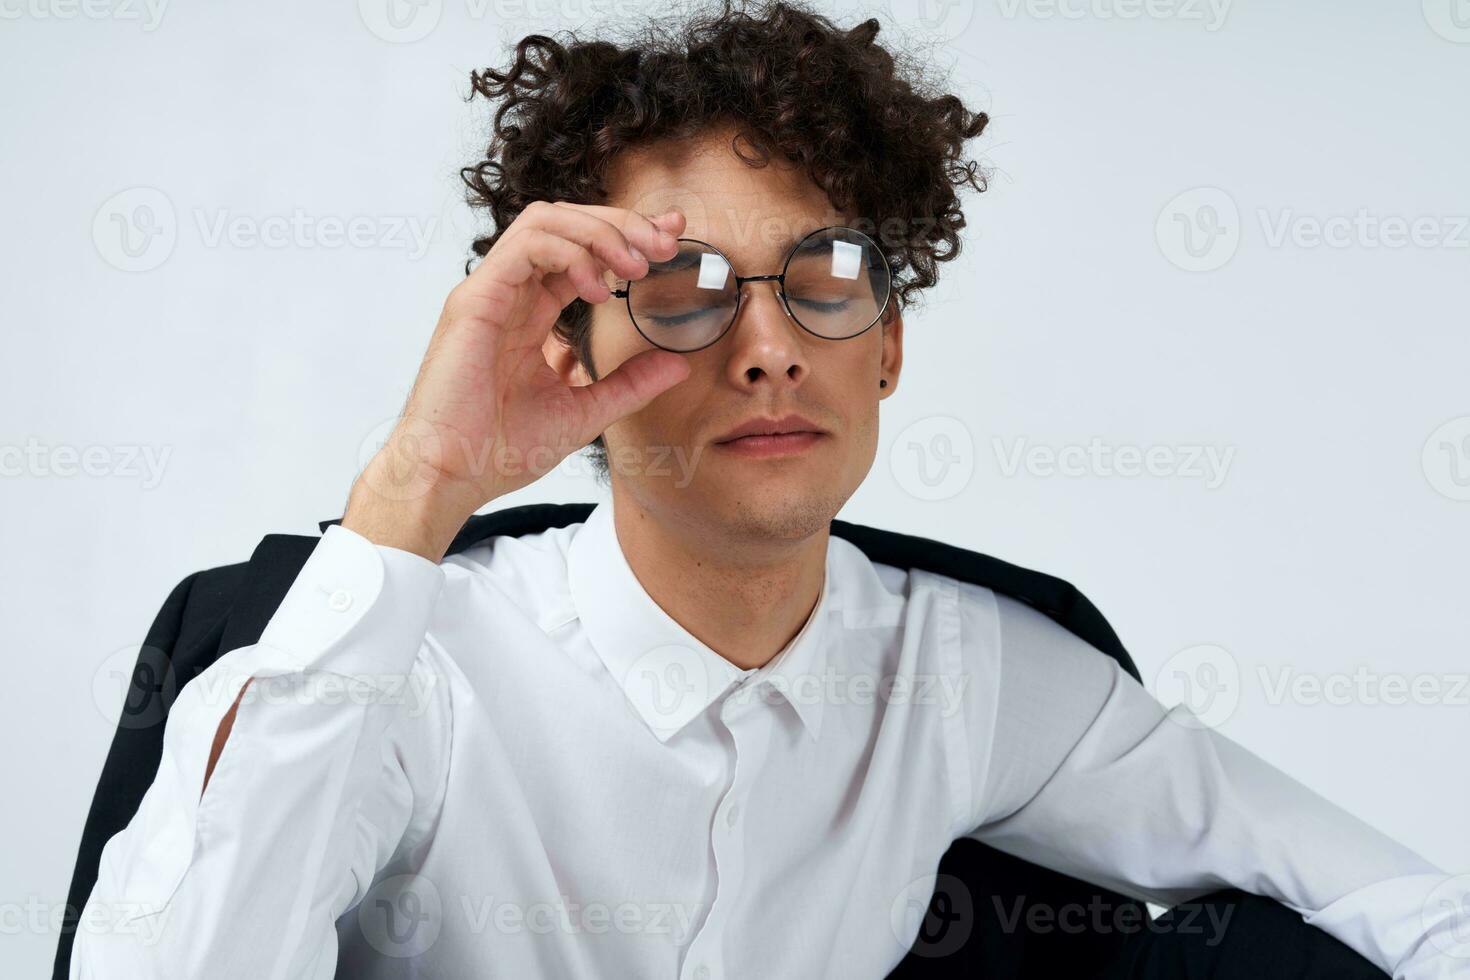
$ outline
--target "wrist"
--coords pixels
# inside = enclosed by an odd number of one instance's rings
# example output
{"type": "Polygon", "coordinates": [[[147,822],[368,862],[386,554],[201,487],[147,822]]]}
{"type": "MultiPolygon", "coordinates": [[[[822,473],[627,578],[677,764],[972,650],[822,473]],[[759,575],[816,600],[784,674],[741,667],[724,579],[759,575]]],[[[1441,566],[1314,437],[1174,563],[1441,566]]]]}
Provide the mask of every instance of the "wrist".
{"type": "Polygon", "coordinates": [[[353,485],[341,525],[374,543],[414,553],[436,563],[441,561],[453,539],[465,522],[486,501],[474,501],[472,495],[421,476],[412,479],[375,457],[353,485]]]}

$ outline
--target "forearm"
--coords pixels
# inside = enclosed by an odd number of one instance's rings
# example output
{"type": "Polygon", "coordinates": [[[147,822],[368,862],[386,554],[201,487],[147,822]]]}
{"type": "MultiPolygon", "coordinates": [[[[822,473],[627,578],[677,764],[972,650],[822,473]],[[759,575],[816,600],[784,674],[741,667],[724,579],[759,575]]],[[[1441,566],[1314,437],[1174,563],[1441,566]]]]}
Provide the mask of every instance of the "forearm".
{"type": "MultiPolygon", "coordinates": [[[[1002,679],[994,693],[996,726],[979,739],[972,836],[1026,859],[1135,897],[1169,905],[1229,886],[1280,901],[1391,974],[1421,980],[1470,974],[1470,959],[1444,953],[1454,922],[1455,904],[1470,901],[1470,876],[1453,877],[1204,723],[1182,706],[1169,712],[1118,665],[1036,613],[1001,602],[998,621],[1003,663],[989,668],[1002,679]],[[1433,906],[1437,888],[1450,905],[1433,906]]],[[[983,692],[974,703],[983,714],[983,692]]]]}
{"type": "MultiPolygon", "coordinates": [[[[159,772],[131,823],[104,848],[97,881],[78,930],[72,960],[74,978],[231,976],[312,978],[334,974],[336,917],[360,899],[376,871],[373,857],[392,850],[407,821],[405,775],[384,760],[428,755],[428,751],[385,751],[385,738],[408,698],[433,688],[429,667],[418,656],[443,571],[413,556],[388,554],[343,529],[329,529],[256,645],[228,653],[184,687],[169,716],[159,772]],[[371,813],[373,830],[394,839],[359,848],[359,815],[371,813]],[[224,739],[219,722],[248,683],[224,739]],[[217,761],[205,785],[210,758],[218,747],[217,761]]],[[[438,714],[414,720],[418,728],[442,723],[438,714]]],[[[413,738],[434,739],[415,728],[413,738]]]]}

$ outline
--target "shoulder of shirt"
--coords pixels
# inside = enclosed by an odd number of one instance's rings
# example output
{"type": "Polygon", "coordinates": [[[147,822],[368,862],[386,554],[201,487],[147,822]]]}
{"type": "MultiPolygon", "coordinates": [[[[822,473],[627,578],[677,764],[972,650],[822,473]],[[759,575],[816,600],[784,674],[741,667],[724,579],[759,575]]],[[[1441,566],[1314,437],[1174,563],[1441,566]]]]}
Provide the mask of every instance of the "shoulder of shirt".
{"type": "MultiPolygon", "coordinates": [[[[1064,627],[1023,599],[975,582],[936,572],[917,568],[908,570],[911,615],[929,615],[951,617],[958,627],[957,645],[962,662],[967,669],[979,669],[986,672],[998,670],[1003,651],[1003,636],[1031,640],[1046,639],[1045,648],[1074,645],[1081,642],[1064,627]]],[[[1034,655],[1035,648],[1028,642],[1027,646],[1034,655]]],[[[1012,654],[1024,652],[1013,649],[1012,654]]]]}
{"type": "Polygon", "coordinates": [[[491,536],[459,552],[446,556],[441,563],[445,573],[445,597],[452,601],[467,594],[471,588],[488,586],[534,618],[548,632],[575,616],[568,579],[568,550],[583,521],[520,535],[508,534],[491,536]]]}
{"type": "Polygon", "coordinates": [[[919,567],[901,567],[872,560],[854,544],[834,535],[834,556],[841,562],[834,567],[841,584],[840,601],[843,626],[849,629],[899,625],[906,631],[934,637],[939,645],[961,650],[960,659],[973,663],[987,653],[998,653],[998,603],[1023,604],[986,586],[919,567]]]}
{"type": "Polygon", "coordinates": [[[873,561],[856,545],[834,533],[829,539],[828,550],[830,580],[826,585],[833,608],[841,613],[843,627],[851,629],[897,624],[907,600],[910,587],[910,569],[873,561]]]}

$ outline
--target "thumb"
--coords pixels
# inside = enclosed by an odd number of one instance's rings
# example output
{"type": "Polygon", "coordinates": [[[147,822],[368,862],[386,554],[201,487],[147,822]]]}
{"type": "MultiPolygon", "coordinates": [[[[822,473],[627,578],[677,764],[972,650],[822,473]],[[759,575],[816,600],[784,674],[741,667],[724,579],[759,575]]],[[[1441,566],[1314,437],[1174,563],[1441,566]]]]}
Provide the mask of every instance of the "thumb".
{"type": "Polygon", "coordinates": [[[616,421],[643,408],[656,397],[688,377],[690,368],[686,358],[680,354],[659,349],[652,349],[641,352],[626,360],[603,378],[588,385],[572,389],[582,408],[582,415],[588,434],[586,441],[590,441],[616,421]]]}

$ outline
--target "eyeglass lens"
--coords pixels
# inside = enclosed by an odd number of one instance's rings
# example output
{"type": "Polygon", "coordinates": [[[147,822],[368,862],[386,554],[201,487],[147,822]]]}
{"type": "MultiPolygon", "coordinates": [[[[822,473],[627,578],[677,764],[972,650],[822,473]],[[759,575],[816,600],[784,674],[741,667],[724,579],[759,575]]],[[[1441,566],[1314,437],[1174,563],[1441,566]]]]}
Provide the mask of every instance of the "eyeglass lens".
{"type": "MultiPolygon", "coordinates": [[[[854,229],[829,227],[806,237],[792,250],[785,268],[784,292],[790,312],[804,328],[823,338],[842,339],[855,335],[870,327],[887,301],[890,285],[887,265],[871,239],[854,229]]],[[[735,274],[724,257],[715,249],[698,242],[680,241],[680,251],[668,261],[650,263],[649,274],[630,283],[628,301],[635,325],[649,341],[668,350],[691,351],[707,346],[720,337],[736,315],[739,297],[735,274]]]]}

